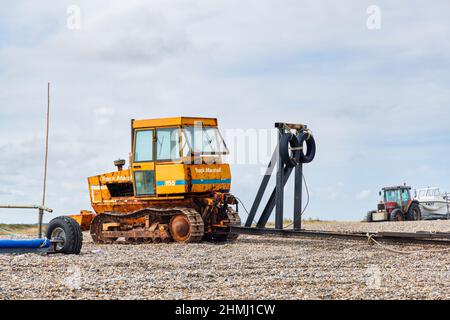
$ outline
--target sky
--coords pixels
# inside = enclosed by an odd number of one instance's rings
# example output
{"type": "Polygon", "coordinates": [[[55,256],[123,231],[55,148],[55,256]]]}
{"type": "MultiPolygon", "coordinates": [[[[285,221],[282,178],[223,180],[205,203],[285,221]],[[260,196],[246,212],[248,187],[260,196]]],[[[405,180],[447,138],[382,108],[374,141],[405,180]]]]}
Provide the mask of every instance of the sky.
{"type": "MultiPolygon", "coordinates": [[[[303,169],[311,199],[303,217],[327,220],[360,220],[379,201],[378,192],[381,187],[406,183],[415,187],[437,186],[450,192],[450,58],[450,3],[446,0],[427,1],[423,0],[406,1],[242,0],[61,1],[4,1],[0,14],[0,203],[19,204],[41,203],[47,81],[51,82],[51,121],[47,205],[56,211],[46,221],[57,215],[74,214],[90,208],[87,177],[114,170],[113,161],[118,158],[128,159],[130,148],[130,119],[187,116],[216,117],[225,136],[236,130],[263,132],[273,128],[275,122],[304,123],[313,131],[317,144],[317,158],[303,169]],[[375,26],[373,12],[367,8],[374,5],[378,8],[375,26]]],[[[258,149],[258,163],[232,163],[232,190],[249,208],[256,194],[268,154],[258,149]]],[[[37,221],[36,212],[0,210],[0,223],[31,223],[37,221]]],[[[285,217],[292,216],[293,191],[290,183],[285,193],[285,217]]],[[[229,142],[233,158],[239,151],[229,142]]]]}

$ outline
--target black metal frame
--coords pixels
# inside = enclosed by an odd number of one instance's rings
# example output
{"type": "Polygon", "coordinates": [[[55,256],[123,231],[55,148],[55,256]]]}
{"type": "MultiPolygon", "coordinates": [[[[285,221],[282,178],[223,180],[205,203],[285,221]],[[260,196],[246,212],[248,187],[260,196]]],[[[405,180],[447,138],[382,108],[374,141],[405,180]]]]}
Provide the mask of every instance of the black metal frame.
{"type": "Polygon", "coordinates": [[[254,235],[274,235],[278,236],[332,239],[362,240],[371,242],[379,240],[384,240],[398,242],[450,245],[450,233],[420,232],[413,233],[403,232],[377,232],[373,233],[357,232],[337,232],[327,231],[301,230],[302,208],[302,197],[303,165],[302,160],[298,161],[294,167],[287,166],[282,159],[281,154],[281,138],[287,131],[296,130],[297,137],[308,128],[304,125],[281,123],[275,123],[275,126],[278,130],[278,143],[267,168],[244,226],[231,226],[231,233],[254,235]],[[284,188],[292,172],[294,171],[295,186],[294,195],[294,216],[293,229],[283,229],[283,212],[284,188]],[[252,226],[259,206],[275,167],[277,167],[276,186],[272,192],[261,214],[256,226],[252,226]],[[275,228],[266,228],[266,224],[276,206],[275,221],[275,228]]]}
{"type": "Polygon", "coordinates": [[[245,227],[251,227],[264,194],[275,167],[277,165],[276,181],[276,185],[269,198],[256,225],[257,229],[265,228],[265,227],[275,207],[275,229],[282,230],[284,217],[284,188],[294,170],[295,183],[294,192],[294,203],[293,226],[294,230],[301,230],[302,200],[302,191],[303,165],[300,161],[294,168],[287,166],[281,159],[281,151],[280,144],[282,135],[291,130],[295,130],[297,135],[308,127],[305,125],[299,124],[275,123],[275,126],[278,130],[278,143],[267,168],[245,224],[245,227]]]}

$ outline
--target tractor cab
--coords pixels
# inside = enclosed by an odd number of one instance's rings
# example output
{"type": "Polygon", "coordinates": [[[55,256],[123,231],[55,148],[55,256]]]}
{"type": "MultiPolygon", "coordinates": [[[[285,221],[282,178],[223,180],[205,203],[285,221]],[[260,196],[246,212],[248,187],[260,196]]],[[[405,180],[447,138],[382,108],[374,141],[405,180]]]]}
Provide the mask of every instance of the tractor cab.
{"type": "Polygon", "coordinates": [[[381,204],[384,204],[385,208],[389,212],[397,208],[401,208],[404,212],[412,201],[411,196],[411,187],[407,186],[398,186],[396,187],[387,187],[382,189],[380,193],[383,197],[381,204]]]}
{"type": "Polygon", "coordinates": [[[212,118],[195,118],[180,117],[170,118],[132,121],[132,151],[130,157],[130,172],[131,178],[134,183],[134,196],[143,198],[162,196],[178,196],[193,193],[199,193],[221,191],[229,192],[231,177],[229,165],[222,162],[222,156],[229,153],[225,143],[217,127],[217,120],[212,118]]]}

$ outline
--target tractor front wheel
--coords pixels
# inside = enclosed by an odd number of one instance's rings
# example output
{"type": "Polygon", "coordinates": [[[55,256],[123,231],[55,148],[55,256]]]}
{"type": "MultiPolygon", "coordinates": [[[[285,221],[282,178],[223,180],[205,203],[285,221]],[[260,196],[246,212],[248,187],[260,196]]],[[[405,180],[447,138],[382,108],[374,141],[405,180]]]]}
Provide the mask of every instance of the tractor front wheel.
{"type": "Polygon", "coordinates": [[[390,214],[390,221],[404,221],[404,215],[401,209],[394,209],[390,214]]]}
{"type": "Polygon", "coordinates": [[[421,219],[421,210],[419,204],[415,202],[413,202],[410,206],[407,213],[407,220],[414,221],[422,220],[421,219]]]}
{"type": "Polygon", "coordinates": [[[367,211],[366,218],[366,222],[373,222],[373,214],[377,212],[378,211],[369,211],[368,213],[367,211]]]}

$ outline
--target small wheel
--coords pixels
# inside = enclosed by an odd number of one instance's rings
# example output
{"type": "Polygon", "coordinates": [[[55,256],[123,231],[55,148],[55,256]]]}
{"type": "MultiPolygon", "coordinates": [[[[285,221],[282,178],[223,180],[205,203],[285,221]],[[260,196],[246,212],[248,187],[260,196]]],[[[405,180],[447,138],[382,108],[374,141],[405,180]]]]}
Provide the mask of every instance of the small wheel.
{"type": "Polygon", "coordinates": [[[48,225],[46,233],[46,236],[49,240],[57,242],[54,247],[55,252],[59,253],[70,254],[79,254],[81,250],[82,246],[82,234],[81,229],[77,222],[73,219],[69,217],[62,216],[52,219],[48,225]]]}
{"type": "Polygon", "coordinates": [[[367,212],[366,218],[366,222],[373,222],[373,214],[377,212],[375,211],[371,211],[367,212]]]}
{"type": "Polygon", "coordinates": [[[173,217],[172,218],[169,225],[169,229],[172,236],[175,241],[180,242],[185,242],[189,240],[191,236],[191,225],[189,220],[185,215],[181,214],[180,214],[173,217]]]}
{"type": "Polygon", "coordinates": [[[404,221],[404,217],[403,213],[401,209],[395,209],[391,212],[390,217],[390,221],[404,221]]]}
{"type": "Polygon", "coordinates": [[[421,220],[421,210],[419,205],[417,202],[413,202],[410,206],[407,213],[407,220],[412,221],[416,221],[421,220]]]}

